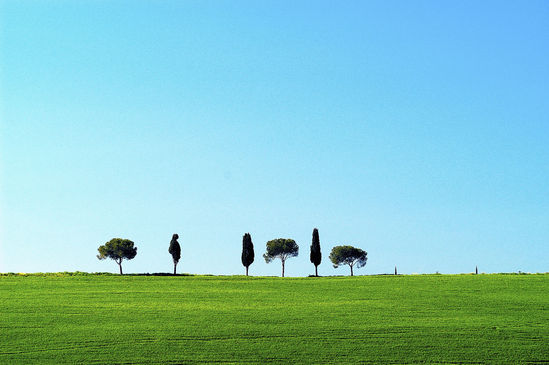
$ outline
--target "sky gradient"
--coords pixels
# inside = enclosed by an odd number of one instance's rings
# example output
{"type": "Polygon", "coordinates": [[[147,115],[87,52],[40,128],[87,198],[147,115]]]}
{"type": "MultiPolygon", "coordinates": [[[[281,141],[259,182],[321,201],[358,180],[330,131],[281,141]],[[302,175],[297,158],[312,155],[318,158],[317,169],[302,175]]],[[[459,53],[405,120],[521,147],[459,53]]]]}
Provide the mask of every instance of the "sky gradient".
{"type": "Polygon", "coordinates": [[[333,269],[327,257],[333,245],[350,244],[368,251],[369,263],[355,274],[390,273],[397,265],[401,273],[471,273],[477,264],[480,272],[549,272],[549,13],[547,1],[413,1],[296,1],[0,1],[0,272],[89,271],[118,271],[117,264],[96,259],[97,247],[114,237],[131,238],[138,248],[137,258],[123,264],[125,272],[168,272],[173,268],[168,248],[172,233],[179,233],[182,252],[179,272],[242,275],[240,256],[243,233],[250,232],[257,256],[250,268],[251,275],[280,275],[280,262],[266,263],[261,256],[270,238],[295,238],[301,254],[286,263],[286,276],[303,276],[315,272],[309,258],[312,230],[319,229],[323,260],[318,272],[322,275],[348,275],[348,268],[333,269]]]}

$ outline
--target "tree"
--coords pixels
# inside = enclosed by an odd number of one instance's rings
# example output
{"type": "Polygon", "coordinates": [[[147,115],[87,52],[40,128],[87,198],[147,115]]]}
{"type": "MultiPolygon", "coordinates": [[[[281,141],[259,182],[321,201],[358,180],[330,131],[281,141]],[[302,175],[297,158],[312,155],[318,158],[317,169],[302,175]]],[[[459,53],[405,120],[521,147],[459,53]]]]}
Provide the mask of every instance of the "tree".
{"type": "Polygon", "coordinates": [[[285,261],[289,258],[298,256],[299,247],[293,239],[287,239],[279,238],[266,242],[266,252],[263,256],[266,262],[269,263],[276,258],[280,259],[282,263],[282,277],[284,277],[285,261]]]}
{"type": "Polygon", "coordinates": [[[172,256],[173,261],[174,265],[174,275],[176,275],[176,267],[181,257],[181,248],[177,240],[179,238],[178,234],[173,234],[169,247],[169,252],[172,256]]]}
{"type": "Polygon", "coordinates": [[[312,238],[312,243],[310,247],[310,258],[311,264],[312,262],[315,267],[315,276],[319,277],[318,276],[317,266],[320,265],[322,256],[321,253],[319,237],[318,231],[317,227],[313,229],[312,238]]]}
{"type": "Polygon", "coordinates": [[[250,265],[254,262],[254,249],[253,244],[250,233],[246,233],[243,237],[242,246],[242,251],[241,260],[244,267],[245,265],[246,271],[246,276],[248,276],[248,269],[250,265]]]}
{"type": "Polygon", "coordinates": [[[367,261],[367,253],[361,249],[350,246],[335,246],[332,250],[329,257],[335,269],[341,265],[349,265],[351,272],[351,276],[353,276],[353,267],[355,263],[358,268],[365,266],[367,261]]]}
{"type": "Polygon", "coordinates": [[[109,258],[115,261],[119,266],[120,274],[123,275],[122,268],[122,263],[123,259],[131,260],[136,256],[137,252],[137,247],[134,247],[134,242],[130,240],[126,239],[117,238],[113,238],[108,242],[98,248],[99,255],[96,256],[100,260],[104,259],[109,258]]]}

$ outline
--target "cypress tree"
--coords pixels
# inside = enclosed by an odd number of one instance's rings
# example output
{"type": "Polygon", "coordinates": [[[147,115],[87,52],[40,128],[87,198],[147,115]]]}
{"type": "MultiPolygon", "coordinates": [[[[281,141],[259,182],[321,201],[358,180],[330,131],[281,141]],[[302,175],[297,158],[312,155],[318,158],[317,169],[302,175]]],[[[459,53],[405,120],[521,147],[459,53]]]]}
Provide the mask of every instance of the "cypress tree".
{"type": "Polygon", "coordinates": [[[319,237],[318,231],[317,227],[313,229],[312,238],[312,243],[310,247],[310,258],[311,264],[312,262],[315,267],[315,276],[319,277],[318,276],[317,266],[321,263],[322,256],[321,253],[319,237]]]}
{"type": "Polygon", "coordinates": [[[254,251],[253,244],[250,233],[247,233],[243,235],[242,252],[241,260],[246,269],[246,276],[248,276],[248,269],[250,265],[254,262],[254,251]]]}
{"type": "Polygon", "coordinates": [[[173,234],[172,239],[170,242],[169,248],[169,252],[172,256],[173,261],[174,265],[174,275],[176,275],[176,267],[181,257],[181,248],[177,240],[179,238],[178,234],[173,234]]]}

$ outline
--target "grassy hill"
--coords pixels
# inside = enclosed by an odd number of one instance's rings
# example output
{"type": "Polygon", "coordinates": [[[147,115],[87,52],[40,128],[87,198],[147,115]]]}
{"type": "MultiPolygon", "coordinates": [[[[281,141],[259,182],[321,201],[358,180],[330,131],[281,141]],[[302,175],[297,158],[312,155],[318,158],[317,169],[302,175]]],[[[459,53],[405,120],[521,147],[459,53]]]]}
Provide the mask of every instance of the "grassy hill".
{"type": "Polygon", "coordinates": [[[0,276],[0,363],[191,363],[195,362],[298,363],[455,363],[537,363],[549,361],[549,275],[443,275],[292,278],[185,276],[176,277],[93,275],[0,276]]]}

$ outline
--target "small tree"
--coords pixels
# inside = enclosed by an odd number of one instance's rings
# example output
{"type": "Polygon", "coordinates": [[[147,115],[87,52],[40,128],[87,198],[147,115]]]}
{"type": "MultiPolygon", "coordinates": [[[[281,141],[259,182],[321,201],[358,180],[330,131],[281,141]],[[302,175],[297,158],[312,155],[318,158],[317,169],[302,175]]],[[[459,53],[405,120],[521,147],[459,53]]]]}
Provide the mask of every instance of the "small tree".
{"type": "Polygon", "coordinates": [[[246,276],[248,276],[248,269],[250,265],[254,262],[254,249],[253,244],[250,233],[246,233],[243,237],[242,247],[242,251],[241,260],[244,267],[245,265],[246,271],[246,276]]]}
{"type": "Polygon", "coordinates": [[[367,261],[367,252],[355,247],[349,246],[335,246],[332,250],[329,256],[334,268],[336,268],[343,264],[349,266],[351,271],[351,276],[353,276],[353,267],[355,263],[358,268],[365,266],[367,261]]]}
{"type": "Polygon", "coordinates": [[[174,265],[174,275],[176,275],[176,267],[181,257],[181,249],[180,245],[177,240],[179,238],[178,234],[173,234],[169,247],[169,252],[172,256],[173,261],[174,265]]]}
{"type": "Polygon", "coordinates": [[[282,263],[282,277],[284,277],[285,267],[285,261],[289,258],[298,256],[299,247],[293,239],[286,239],[280,238],[266,242],[266,252],[263,256],[266,262],[269,263],[276,258],[280,259],[282,263]]]}
{"type": "Polygon", "coordinates": [[[312,238],[312,243],[310,247],[310,258],[311,264],[312,262],[315,267],[315,276],[319,277],[318,276],[317,266],[320,265],[322,256],[321,253],[319,237],[318,231],[317,227],[313,229],[312,238]]]}
{"type": "Polygon", "coordinates": [[[122,268],[122,263],[123,259],[131,260],[136,256],[137,252],[137,247],[134,247],[134,242],[130,240],[126,239],[117,238],[113,238],[108,242],[98,248],[99,255],[96,256],[100,260],[104,259],[109,258],[115,261],[119,266],[120,274],[123,275],[122,268]]]}

